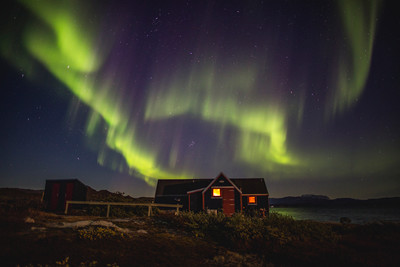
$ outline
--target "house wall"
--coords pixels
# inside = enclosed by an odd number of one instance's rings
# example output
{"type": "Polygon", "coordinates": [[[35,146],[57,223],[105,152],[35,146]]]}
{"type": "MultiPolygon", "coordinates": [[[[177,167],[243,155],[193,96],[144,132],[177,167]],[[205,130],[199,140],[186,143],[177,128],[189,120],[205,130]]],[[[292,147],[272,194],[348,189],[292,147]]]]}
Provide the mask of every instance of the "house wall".
{"type": "Polygon", "coordinates": [[[268,196],[257,196],[257,203],[255,206],[254,204],[250,205],[248,203],[248,196],[244,196],[242,197],[243,207],[243,211],[253,209],[265,209],[269,210],[268,201],[268,196]]]}
{"type": "Polygon", "coordinates": [[[195,193],[190,194],[190,210],[195,212],[203,210],[202,209],[202,192],[200,191],[195,193]]]}
{"type": "Polygon", "coordinates": [[[235,192],[235,210],[236,212],[240,212],[241,210],[241,195],[236,189],[235,192]]]}
{"type": "Polygon", "coordinates": [[[208,190],[204,192],[204,206],[206,210],[208,209],[215,210],[219,210],[223,209],[223,199],[222,197],[218,198],[212,197],[212,189],[215,188],[221,188],[221,192],[223,192],[223,190],[229,189],[234,190],[234,194],[235,206],[234,208],[235,212],[240,212],[240,193],[234,187],[229,185],[230,186],[211,186],[208,190]]]}
{"type": "Polygon", "coordinates": [[[220,198],[214,198],[212,197],[212,193],[211,189],[210,189],[205,192],[204,193],[204,207],[206,210],[209,209],[215,210],[222,209],[222,197],[220,198]]]}

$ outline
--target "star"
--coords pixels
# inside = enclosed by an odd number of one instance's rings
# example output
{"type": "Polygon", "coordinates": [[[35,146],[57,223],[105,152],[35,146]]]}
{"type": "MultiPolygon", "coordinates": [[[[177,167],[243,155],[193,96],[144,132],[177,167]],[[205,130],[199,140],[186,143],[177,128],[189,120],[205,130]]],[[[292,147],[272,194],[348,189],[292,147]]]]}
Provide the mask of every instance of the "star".
{"type": "Polygon", "coordinates": [[[187,146],[190,148],[194,147],[195,143],[196,145],[195,141],[192,140],[190,144],[187,146]]]}

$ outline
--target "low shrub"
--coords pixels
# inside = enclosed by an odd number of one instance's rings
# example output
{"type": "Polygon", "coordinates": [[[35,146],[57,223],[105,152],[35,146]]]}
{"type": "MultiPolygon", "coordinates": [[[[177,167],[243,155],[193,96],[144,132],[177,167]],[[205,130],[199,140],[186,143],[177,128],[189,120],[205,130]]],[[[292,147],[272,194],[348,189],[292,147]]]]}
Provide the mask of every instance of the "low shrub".
{"type": "Polygon", "coordinates": [[[278,214],[279,213],[272,213],[267,217],[262,218],[260,217],[246,216],[242,214],[235,214],[231,217],[227,217],[221,213],[214,214],[183,212],[178,216],[167,217],[178,227],[182,227],[191,232],[198,237],[206,237],[223,244],[229,247],[255,250],[262,249],[268,244],[284,246],[294,241],[309,241],[314,240],[328,242],[335,242],[339,239],[339,235],[333,230],[331,225],[309,221],[295,221],[292,217],[278,214]]]}
{"type": "MultiPolygon", "coordinates": [[[[123,206],[111,205],[110,210],[109,216],[112,217],[116,217],[120,218],[138,216],[147,216],[148,214],[148,207],[146,206],[123,206]]],[[[90,215],[93,216],[106,216],[107,212],[107,206],[105,205],[88,205],[86,209],[84,214],[90,215]]],[[[155,215],[159,214],[159,209],[154,207],[152,207],[152,214],[155,215]]],[[[77,213],[74,209],[69,213],[71,214],[75,214],[77,213]]]]}
{"type": "Polygon", "coordinates": [[[104,239],[121,238],[126,238],[127,236],[126,234],[118,232],[110,228],[100,227],[94,227],[96,228],[91,227],[86,229],[78,230],[78,235],[80,239],[89,240],[91,241],[104,239]]]}

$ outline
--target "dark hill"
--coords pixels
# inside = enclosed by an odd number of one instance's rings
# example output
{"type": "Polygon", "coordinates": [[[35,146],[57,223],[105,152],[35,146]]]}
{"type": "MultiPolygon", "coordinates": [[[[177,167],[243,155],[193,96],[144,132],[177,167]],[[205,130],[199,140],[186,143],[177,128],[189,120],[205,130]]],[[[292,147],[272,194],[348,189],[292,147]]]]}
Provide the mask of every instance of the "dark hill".
{"type": "Polygon", "coordinates": [[[280,198],[270,198],[270,205],[277,206],[288,206],[292,207],[297,206],[302,207],[306,206],[325,207],[338,207],[342,206],[365,207],[380,207],[378,206],[387,207],[396,207],[400,205],[400,197],[383,198],[363,200],[356,199],[350,198],[343,198],[331,199],[327,196],[315,195],[303,195],[301,196],[291,196],[280,198]]]}

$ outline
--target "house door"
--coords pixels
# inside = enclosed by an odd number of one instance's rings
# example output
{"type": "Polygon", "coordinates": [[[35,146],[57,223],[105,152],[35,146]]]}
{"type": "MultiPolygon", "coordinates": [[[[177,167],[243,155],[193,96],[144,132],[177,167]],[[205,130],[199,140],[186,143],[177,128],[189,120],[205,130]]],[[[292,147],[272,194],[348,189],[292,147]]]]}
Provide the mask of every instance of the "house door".
{"type": "Polygon", "coordinates": [[[235,212],[235,204],[234,193],[234,189],[232,188],[225,188],[227,189],[222,189],[223,207],[223,212],[225,215],[230,216],[235,212]]]}
{"type": "Polygon", "coordinates": [[[74,184],[72,183],[67,183],[66,187],[65,200],[64,204],[64,208],[65,210],[66,201],[68,200],[72,200],[73,190],[74,184]]]}
{"type": "Polygon", "coordinates": [[[50,207],[50,210],[56,210],[57,208],[59,198],[60,184],[58,183],[53,183],[52,188],[50,207]]]}

